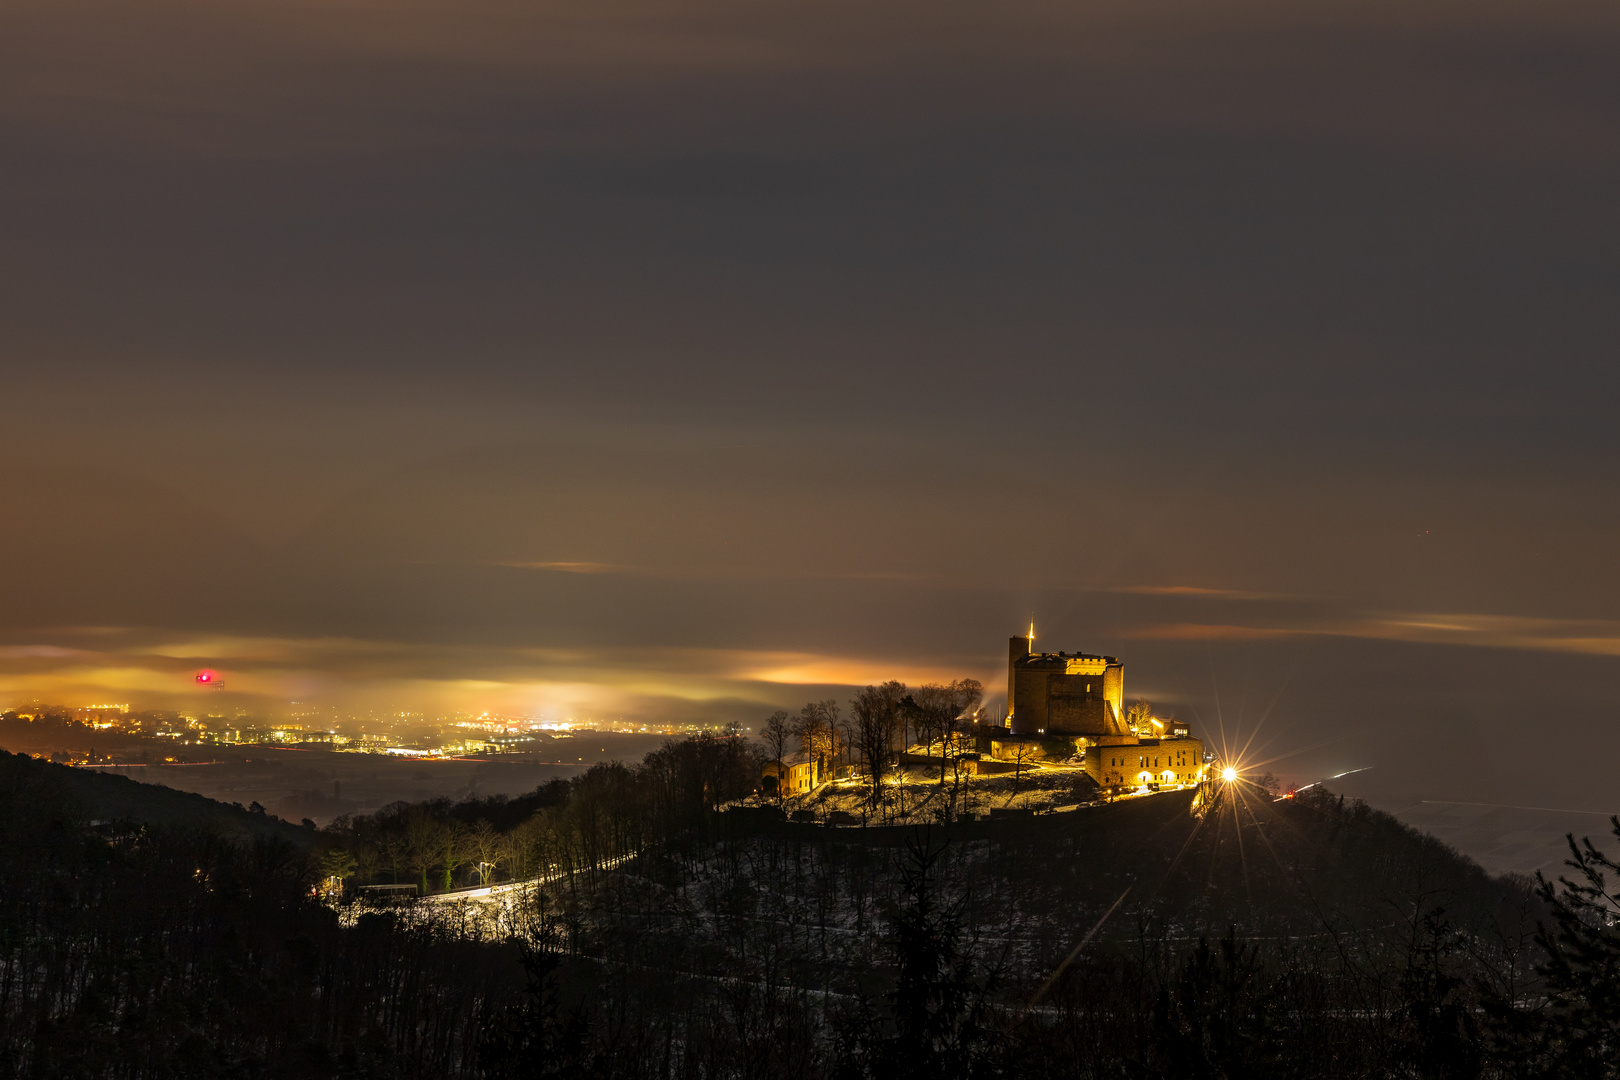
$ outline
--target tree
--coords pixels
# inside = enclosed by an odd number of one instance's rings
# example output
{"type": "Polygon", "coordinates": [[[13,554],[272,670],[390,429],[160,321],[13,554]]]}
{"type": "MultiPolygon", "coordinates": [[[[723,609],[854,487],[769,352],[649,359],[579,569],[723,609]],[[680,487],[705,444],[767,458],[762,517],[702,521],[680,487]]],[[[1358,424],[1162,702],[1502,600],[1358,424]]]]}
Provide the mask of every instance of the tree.
{"type": "Polygon", "coordinates": [[[957,722],[968,716],[976,714],[983,700],[983,686],[977,679],[966,678],[953,681],[950,685],[954,698],[952,722],[951,727],[954,731],[957,722]]]}
{"type": "Polygon", "coordinates": [[[1022,773],[1027,765],[1039,756],[1039,747],[1033,742],[1020,740],[1013,745],[1012,751],[1015,767],[1014,794],[1018,790],[1021,780],[1022,773]]]}
{"type": "Polygon", "coordinates": [[[520,954],[527,981],[524,993],[517,1001],[499,1002],[485,1011],[477,1044],[480,1074],[490,1080],[558,1080],[591,1075],[600,1071],[600,1064],[591,1059],[589,1019],[581,1008],[564,1014],[560,1004],[557,973],[563,957],[547,946],[535,947],[524,944],[520,954]]]}
{"type": "Polygon", "coordinates": [[[817,764],[818,781],[822,771],[831,769],[837,753],[839,740],[839,708],[835,699],[806,703],[793,730],[800,746],[817,764]]]}
{"type": "Polygon", "coordinates": [[[1150,1064],[1161,1068],[1144,1070],[1144,1074],[1195,1077],[1229,1077],[1285,1075],[1278,1067],[1286,1062],[1287,1044],[1279,1015],[1284,1005],[1267,975],[1258,947],[1240,942],[1235,925],[1213,948],[1203,936],[1173,974],[1160,985],[1153,1013],[1153,1037],[1145,1044],[1150,1064]]]}
{"type": "Polygon", "coordinates": [[[931,753],[932,742],[937,740],[941,747],[941,760],[939,782],[943,787],[946,771],[946,759],[953,753],[955,736],[961,719],[977,709],[983,697],[983,686],[976,680],[969,678],[954,681],[948,684],[927,684],[918,688],[911,696],[922,714],[922,726],[928,736],[931,753]]]}
{"type": "MultiPolygon", "coordinates": [[[[1620,874],[1620,865],[1586,839],[1579,845],[1571,833],[1566,837],[1572,855],[1565,865],[1578,872],[1572,877],[1560,876],[1556,884],[1537,873],[1538,892],[1554,918],[1552,927],[1540,923],[1536,939],[1547,958],[1538,968],[1546,994],[1532,1010],[1498,992],[1487,999],[1500,1057],[1518,1063],[1524,1075],[1565,1078],[1614,1076],[1616,1056],[1620,1051],[1620,922],[1620,891],[1610,883],[1610,874],[1620,874]]],[[[1620,841],[1620,815],[1610,819],[1616,839],[1620,841]]]]}
{"type": "Polygon", "coordinates": [[[939,894],[943,848],[929,848],[926,833],[909,845],[908,856],[901,869],[902,902],[891,918],[896,976],[889,995],[893,1032],[878,1055],[874,1075],[938,1079],[976,1075],[994,1045],[988,999],[992,983],[976,976],[974,960],[978,950],[964,938],[965,896],[949,900],[939,894]]]}
{"type": "Polygon", "coordinates": [[[541,860],[544,844],[541,834],[545,824],[543,811],[536,811],[532,816],[501,836],[502,847],[498,857],[500,862],[507,867],[509,875],[521,880],[527,878],[534,872],[544,873],[545,865],[541,860]]]}
{"type": "Polygon", "coordinates": [[[853,715],[838,721],[838,730],[841,735],[840,743],[843,749],[845,765],[852,768],[855,762],[855,755],[858,750],[858,725],[853,715]]]}
{"type": "MultiPolygon", "coordinates": [[[[932,746],[936,736],[941,733],[952,705],[953,697],[949,687],[941,684],[923,684],[901,700],[900,709],[902,716],[909,721],[916,735],[917,741],[923,745],[926,756],[932,756],[932,746]]],[[[943,752],[940,777],[943,782],[943,752]]]]}
{"type": "Polygon", "coordinates": [[[506,859],[507,846],[503,834],[499,832],[486,820],[480,818],[467,834],[467,846],[475,858],[481,884],[489,885],[489,878],[497,867],[506,859]]]}
{"type": "Polygon", "coordinates": [[[784,755],[786,744],[793,730],[789,713],[779,709],[768,717],[762,729],[762,737],[768,752],[776,765],[777,797],[779,802],[783,800],[786,784],[786,778],[784,766],[784,755]]]}
{"type": "Polygon", "coordinates": [[[941,725],[942,758],[940,784],[943,788],[947,760],[953,777],[953,784],[946,816],[948,820],[957,813],[962,781],[966,772],[965,757],[972,752],[963,747],[958,737],[959,726],[964,719],[976,713],[983,699],[983,685],[975,679],[965,678],[950,683],[951,707],[941,725]]]}
{"type": "Polygon", "coordinates": [[[329,891],[341,894],[343,879],[353,874],[358,867],[357,861],[346,848],[330,848],[320,859],[320,871],[329,891]]]}
{"type": "Polygon", "coordinates": [[[469,861],[473,853],[469,843],[469,829],[459,821],[452,821],[446,824],[441,850],[440,861],[443,871],[443,887],[447,892],[454,887],[455,872],[469,861]]]}
{"type": "Polygon", "coordinates": [[[1473,1000],[1463,994],[1467,983],[1454,969],[1454,956],[1463,950],[1467,936],[1451,925],[1442,906],[1423,911],[1421,904],[1414,906],[1406,964],[1399,983],[1398,1037],[1393,1048],[1394,1056],[1406,1066],[1408,1074],[1441,1080],[1470,1080],[1482,1074],[1482,1059],[1473,1000]]]}
{"type": "Polygon", "coordinates": [[[404,865],[417,873],[419,890],[425,895],[429,890],[428,872],[441,864],[440,860],[447,847],[449,829],[425,810],[419,807],[412,810],[405,823],[404,848],[404,865]]]}
{"type": "Polygon", "coordinates": [[[866,687],[850,702],[855,739],[869,778],[869,803],[874,812],[881,804],[884,773],[891,757],[896,734],[901,722],[899,703],[904,698],[906,689],[903,683],[891,680],[880,685],[866,687]]]}

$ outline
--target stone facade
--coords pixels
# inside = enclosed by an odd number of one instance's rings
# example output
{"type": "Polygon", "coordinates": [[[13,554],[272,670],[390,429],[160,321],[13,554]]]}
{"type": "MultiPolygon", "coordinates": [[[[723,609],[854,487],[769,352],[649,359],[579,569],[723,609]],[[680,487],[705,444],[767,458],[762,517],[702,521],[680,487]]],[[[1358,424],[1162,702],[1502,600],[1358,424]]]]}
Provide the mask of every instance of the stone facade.
{"type": "Polygon", "coordinates": [[[1103,788],[1136,787],[1149,785],[1176,786],[1196,784],[1205,779],[1204,747],[1200,739],[1189,737],[1167,739],[1142,739],[1130,738],[1088,746],[1085,753],[1086,770],[1103,788]]]}
{"type": "Polygon", "coordinates": [[[1007,725],[1014,734],[1081,735],[1095,736],[1128,734],[1124,719],[1123,666],[1116,658],[1078,653],[1032,653],[1032,638],[1014,637],[1009,640],[1008,697],[1007,725]]]}

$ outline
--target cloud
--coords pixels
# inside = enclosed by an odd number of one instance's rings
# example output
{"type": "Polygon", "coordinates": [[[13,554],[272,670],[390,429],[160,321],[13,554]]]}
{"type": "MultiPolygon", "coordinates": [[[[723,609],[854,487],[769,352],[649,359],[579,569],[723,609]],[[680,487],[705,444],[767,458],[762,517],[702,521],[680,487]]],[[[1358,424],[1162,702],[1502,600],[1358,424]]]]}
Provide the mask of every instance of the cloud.
{"type": "Polygon", "coordinates": [[[1158,624],[1125,630],[1122,635],[1128,639],[1170,641],[1260,640],[1290,637],[1306,631],[1290,629],[1192,623],[1177,623],[1173,624],[1158,624]]]}
{"type": "Polygon", "coordinates": [[[0,661],[28,658],[40,658],[59,659],[81,655],[81,650],[71,649],[53,645],[20,645],[16,646],[0,646],[0,661]]]}
{"type": "Polygon", "coordinates": [[[817,114],[836,116],[840,142],[872,141],[898,120],[927,137],[950,114],[1041,122],[1104,118],[1164,129],[1244,137],[1289,136],[1501,156],[1529,141],[1542,154],[1613,159],[1613,105],[1599,76],[1614,47],[1616,19],[1600,5],[1425,3],[1420,16],[1403,5],[1327,2],[1301,6],[1262,2],[1183,3],[1178,0],[1066,5],[1030,0],[952,8],[906,0],[876,5],[826,0],[760,5],[737,0],[676,5],[662,2],[513,4],[503,0],[416,4],[162,3],[133,7],[94,0],[86,5],[11,4],[0,20],[10,113],[74,126],[115,127],[146,138],[267,156],[316,148],[354,156],[400,147],[441,149],[542,144],[555,151],[609,153],[722,139],[744,129],[781,153],[817,114]]]}
{"type": "Polygon", "coordinates": [[[1186,585],[1161,585],[1159,586],[1126,586],[1103,590],[1122,594],[1175,597],[1203,597],[1219,599],[1252,600],[1287,599],[1281,595],[1229,589],[1210,588],[1186,585]]]}
{"type": "Polygon", "coordinates": [[[1424,613],[1386,616],[1348,622],[1330,631],[1341,635],[1423,643],[1620,657],[1620,621],[1606,620],[1539,618],[1526,616],[1424,613]]]}
{"type": "Polygon", "coordinates": [[[1187,622],[1140,625],[1124,631],[1123,636],[1137,640],[1177,641],[1260,640],[1299,637],[1337,636],[1420,644],[1552,652],[1600,656],[1620,656],[1620,621],[1546,618],[1500,615],[1412,613],[1329,618],[1305,618],[1296,623],[1280,625],[1239,625],[1187,622]]]}
{"type": "MultiPolygon", "coordinates": [[[[795,699],[893,679],[912,684],[974,676],[994,687],[1001,670],[983,657],[928,657],[876,650],[869,656],[799,650],[665,646],[544,647],[401,642],[328,637],[294,638],[178,634],[148,628],[52,630],[49,640],[0,646],[0,704],[38,699],[67,705],[114,695],[148,707],[275,710],[292,701],[319,701],[342,708],[637,715],[649,720],[711,708],[728,715],[794,703],[795,699]],[[226,691],[201,689],[193,677],[203,667],[216,672],[226,691]]],[[[1301,611],[1295,618],[1252,623],[1182,621],[1138,624],[1119,631],[1118,638],[1147,642],[1262,642],[1301,638],[1341,637],[1482,649],[1503,649],[1620,657],[1620,622],[1467,614],[1413,613],[1337,616],[1301,611]]]]}
{"type": "Polygon", "coordinates": [[[584,561],[503,561],[491,564],[508,568],[550,571],[559,573],[673,579],[764,579],[779,581],[816,580],[862,582],[946,583],[942,576],[902,571],[821,570],[781,565],[701,566],[656,566],[584,561]]]}
{"type": "MultiPolygon", "coordinates": [[[[0,692],[14,704],[33,699],[70,705],[116,693],[140,706],[219,711],[242,708],[273,712],[296,700],[361,710],[503,711],[524,714],[635,715],[652,721],[710,706],[724,715],[794,703],[795,697],[895,678],[908,682],[943,681],[975,674],[971,662],[955,667],[897,657],[853,657],[802,652],[676,647],[535,648],[446,646],[335,638],[292,639],[215,635],[195,638],[135,627],[112,635],[103,627],[93,648],[37,644],[0,649],[0,692]],[[215,672],[223,690],[199,687],[193,676],[204,667],[215,672]]],[[[90,636],[71,627],[54,632],[60,641],[90,636]]]]}

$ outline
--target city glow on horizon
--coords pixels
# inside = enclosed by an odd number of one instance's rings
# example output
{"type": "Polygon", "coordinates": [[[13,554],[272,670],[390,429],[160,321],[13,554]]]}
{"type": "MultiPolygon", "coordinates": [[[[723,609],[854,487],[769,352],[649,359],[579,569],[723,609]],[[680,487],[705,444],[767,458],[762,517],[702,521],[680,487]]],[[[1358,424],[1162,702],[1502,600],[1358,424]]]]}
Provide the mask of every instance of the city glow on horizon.
{"type": "Polygon", "coordinates": [[[200,690],[209,690],[207,711],[279,713],[290,703],[356,715],[408,712],[466,719],[484,712],[550,721],[624,719],[655,725],[700,722],[717,709],[731,719],[783,706],[785,696],[826,697],[829,691],[897,679],[910,684],[989,676],[972,657],[915,658],[741,648],[644,647],[636,650],[637,664],[627,666],[618,647],[519,647],[491,648],[318,637],[195,636],[145,628],[67,628],[52,631],[52,642],[0,651],[0,704],[38,702],[68,706],[79,701],[125,700],[135,709],[202,710],[200,690]],[[223,678],[222,665],[229,662],[231,679],[223,678]]]}

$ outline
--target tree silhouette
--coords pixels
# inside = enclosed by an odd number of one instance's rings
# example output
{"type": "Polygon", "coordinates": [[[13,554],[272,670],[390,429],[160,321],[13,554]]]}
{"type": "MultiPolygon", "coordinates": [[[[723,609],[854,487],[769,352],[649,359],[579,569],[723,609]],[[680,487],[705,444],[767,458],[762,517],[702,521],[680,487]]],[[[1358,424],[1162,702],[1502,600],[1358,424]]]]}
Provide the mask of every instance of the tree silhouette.
{"type": "Polygon", "coordinates": [[[768,752],[776,767],[777,789],[777,798],[779,803],[784,799],[787,779],[784,764],[785,749],[793,728],[789,714],[785,711],[779,710],[769,715],[762,728],[762,737],[768,752]]]}
{"type": "MultiPolygon", "coordinates": [[[[1551,881],[1537,872],[1538,893],[1552,915],[1552,925],[1539,924],[1536,939],[1546,956],[1539,968],[1545,994],[1528,1006],[1497,993],[1487,999],[1499,1055],[1516,1059],[1524,1076],[1558,1078],[1615,1077],[1620,1054],[1620,894],[1610,878],[1620,873],[1620,865],[1586,838],[1579,844],[1570,833],[1566,837],[1571,857],[1565,864],[1576,873],[1551,881]]],[[[1620,816],[1610,818],[1614,836],[1620,841],[1620,816]]]]}
{"type": "Polygon", "coordinates": [[[857,747],[866,770],[869,784],[868,806],[874,814],[882,804],[885,773],[893,753],[896,736],[902,734],[903,724],[900,703],[907,689],[903,683],[891,680],[878,686],[869,686],[860,691],[850,703],[857,747]]]}

